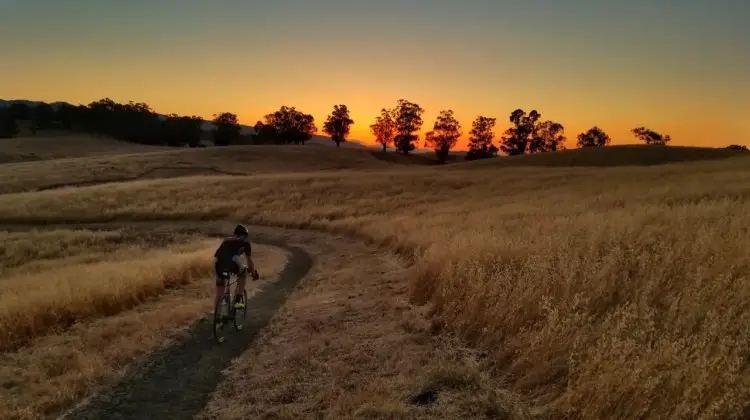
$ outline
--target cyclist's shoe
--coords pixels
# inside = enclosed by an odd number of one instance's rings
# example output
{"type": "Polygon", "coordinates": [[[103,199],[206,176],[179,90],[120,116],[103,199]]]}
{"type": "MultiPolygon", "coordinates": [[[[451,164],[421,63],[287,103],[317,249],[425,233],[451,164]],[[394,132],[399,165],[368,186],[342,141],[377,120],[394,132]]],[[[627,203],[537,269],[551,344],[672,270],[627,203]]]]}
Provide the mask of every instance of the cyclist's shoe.
{"type": "Polygon", "coordinates": [[[243,298],[241,297],[243,296],[238,296],[234,304],[234,308],[239,309],[244,309],[245,307],[245,303],[243,298]]]}

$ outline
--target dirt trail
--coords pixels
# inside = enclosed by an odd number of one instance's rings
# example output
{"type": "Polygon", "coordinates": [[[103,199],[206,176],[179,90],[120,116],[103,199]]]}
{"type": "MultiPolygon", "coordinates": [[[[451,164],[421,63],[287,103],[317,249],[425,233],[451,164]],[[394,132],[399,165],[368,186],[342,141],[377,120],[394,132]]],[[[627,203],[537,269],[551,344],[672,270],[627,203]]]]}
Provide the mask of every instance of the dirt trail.
{"type": "MultiPolygon", "coordinates": [[[[159,418],[181,419],[310,418],[420,418],[424,419],[485,418],[532,419],[520,396],[507,392],[487,374],[483,357],[449,336],[444,336],[428,316],[428,308],[413,307],[407,300],[409,264],[388,251],[375,249],[351,238],[320,233],[251,226],[251,241],[287,249],[291,257],[276,283],[269,283],[250,298],[244,331],[230,331],[227,342],[218,346],[213,340],[209,313],[178,340],[131,366],[118,382],[103,387],[100,391],[65,414],[62,419],[126,419],[159,418]]],[[[234,221],[125,222],[82,224],[0,224],[2,230],[55,229],[127,230],[137,234],[166,235],[176,232],[213,236],[223,235],[232,230],[234,221]]]]}
{"type": "Polygon", "coordinates": [[[309,254],[300,248],[287,245],[283,239],[265,236],[254,235],[251,242],[281,247],[290,252],[290,259],[276,282],[271,283],[248,300],[248,310],[244,330],[240,332],[230,331],[227,341],[219,346],[213,341],[210,314],[195,323],[184,337],[168,347],[153,354],[146,360],[133,366],[120,382],[110,386],[61,417],[65,419],[141,419],[150,418],[191,419],[201,411],[219,382],[223,379],[222,371],[231,363],[232,359],[244,352],[284,302],[287,296],[311,268],[313,261],[309,254]]]}

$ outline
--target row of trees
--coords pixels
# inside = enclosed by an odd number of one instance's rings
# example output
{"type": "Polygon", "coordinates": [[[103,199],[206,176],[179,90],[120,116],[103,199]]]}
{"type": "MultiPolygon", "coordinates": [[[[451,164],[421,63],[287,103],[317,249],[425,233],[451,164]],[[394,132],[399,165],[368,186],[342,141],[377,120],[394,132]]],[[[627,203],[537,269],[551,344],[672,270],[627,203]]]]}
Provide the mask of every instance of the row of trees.
{"type": "MultiPolygon", "coordinates": [[[[29,121],[31,130],[60,128],[110,136],[118,139],[145,144],[177,146],[199,146],[202,137],[205,120],[199,116],[159,115],[146,103],[137,102],[119,103],[108,98],[104,98],[85,105],[74,106],[63,102],[55,107],[44,102],[31,107],[27,103],[16,102],[7,107],[0,107],[0,137],[13,137],[19,134],[19,121],[29,121]]],[[[312,116],[301,112],[292,107],[283,107],[277,111],[265,116],[265,123],[257,122],[255,135],[242,135],[237,115],[229,112],[214,115],[212,137],[214,144],[221,146],[240,143],[263,144],[304,144],[317,130],[312,116]]],[[[335,106],[333,116],[325,123],[324,130],[338,143],[345,140],[354,121],[349,118],[349,111],[345,105],[335,106]]]]}
{"type": "Polygon", "coordinates": [[[131,102],[124,104],[118,103],[108,98],[106,98],[84,105],[74,106],[66,103],[60,104],[56,107],[46,103],[40,103],[34,106],[30,106],[24,103],[13,103],[8,107],[0,108],[0,137],[12,137],[19,133],[18,121],[29,121],[32,134],[41,129],[51,129],[58,128],[105,135],[128,141],[146,144],[165,144],[173,146],[198,145],[201,138],[203,119],[196,116],[182,116],[171,114],[163,117],[152,110],[148,104],[131,102]]]}
{"type": "MultiPolygon", "coordinates": [[[[542,120],[540,112],[533,110],[528,113],[521,109],[516,109],[510,115],[509,120],[512,126],[505,131],[500,139],[499,148],[494,143],[495,138],[494,129],[497,121],[494,117],[479,116],[473,121],[469,137],[469,148],[466,158],[472,160],[493,157],[500,151],[508,155],[516,155],[555,151],[565,149],[564,125],[550,120],[542,120]]],[[[407,154],[414,149],[419,136],[415,135],[423,124],[422,115],[425,110],[417,104],[404,100],[399,100],[395,108],[383,108],[370,128],[377,141],[385,152],[391,143],[398,152],[407,154]]],[[[447,160],[449,152],[457,143],[459,138],[463,135],[461,125],[454,116],[453,110],[448,109],[440,111],[431,130],[425,134],[425,147],[433,148],[439,161],[447,160]]],[[[600,147],[608,145],[612,139],[600,128],[596,126],[577,136],[577,147],[600,147]]],[[[631,131],[640,140],[648,144],[667,144],[671,138],[644,127],[637,127],[631,131]]]]}
{"type": "Polygon", "coordinates": [[[33,108],[24,103],[13,103],[6,107],[0,107],[0,138],[6,138],[16,136],[19,132],[17,121],[24,120],[32,120],[31,130],[35,131],[39,129],[51,128],[55,117],[56,111],[50,104],[43,103],[33,108]]]}
{"type": "MultiPolygon", "coordinates": [[[[121,104],[107,98],[84,105],[74,106],[62,103],[57,109],[43,102],[34,108],[19,102],[0,110],[0,137],[9,137],[18,134],[17,120],[32,120],[32,130],[59,127],[102,134],[129,141],[148,144],[164,144],[172,146],[199,146],[205,122],[201,117],[172,114],[161,116],[144,103],[121,104]]],[[[511,127],[504,131],[496,147],[494,130],[497,122],[495,117],[479,116],[473,121],[469,136],[469,148],[466,158],[472,160],[494,157],[501,151],[508,155],[517,155],[564,150],[566,138],[563,124],[544,119],[536,109],[528,113],[521,109],[515,109],[509,116],[511,127]]],[[[237,115],[228,111],[213,116],[213,143],[220,146],[240,143],[259,144],[304,144],[318,131],[314,117],[292,107],[282,106],[279,110],[266,115],[254,125],[254,135],[242,135],[237,115]]],[[[400,98],[394,108],[383,108],[370,129],[385,153],[391,144],[398,153],[408,154],[416,148],[423,123],[424,108],[410,101],[400,98]]],[[[461,125],[455,117],[453,110],[440,110],[431,130],[425,134],[424,145],[434,150],[439,161],[444,162],[463,134],[461,125]]],[[[354,122],[346,105],[335,105],[323,125],[323,132],[330,136],[338,147],[345,141],[354,122]]],[[[577,148],[608,146],[611,140],[607,133],[596,126],[577,136],[577,148]]],[[[644,127],[637,127],[630,131],[641,141],[650,145],[666,145],[672,138],[644,127]]]]}

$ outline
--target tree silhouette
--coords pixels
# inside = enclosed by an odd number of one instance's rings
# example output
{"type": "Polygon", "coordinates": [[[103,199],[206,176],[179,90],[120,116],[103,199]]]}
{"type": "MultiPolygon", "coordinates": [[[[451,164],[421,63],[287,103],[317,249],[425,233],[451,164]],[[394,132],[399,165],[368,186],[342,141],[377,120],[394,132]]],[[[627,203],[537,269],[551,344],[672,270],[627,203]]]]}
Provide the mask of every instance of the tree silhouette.
{"type": "Polygon", "coordinates": [[[66,103],[61,104],[57,112],[61,125],[64,128],[70,130],[74,128],[74,124],[80,124],[80,118],[76,114],[76,107],[66,103]]]}
{"type": "Polygon", "coordinates": [[[508,155],[517,155],[526,154],[530,138],[534,133],[541,115],[536,110],[532,110],[527,116],[526,112],[520,109],[516,109],[511,114],[509,120],[515,126],[506,130],[501,140],[501,150],[508,155]]]}
{"type": "Polygon", "coordinates": [[[307,140],[311,139],[313,134],[318,130],[314,122],[314,116],[299,111],[294,107],[282,106],[279,110],[264,117],[266,125],[270,125],[276,131],[278,138],[278,142],[285,144],[293,143],[294,144],[304,144],[307,140]]]}
{"type": "Polygon", "coordinates": [[[376,122],[370,126],[371,131],[375,137],[377,142],[382,145],[383,152],[386,152],[388,145],[393,143],[396,130],[394,115],[394,110],[383,108],[381,110],[381,115],[376,118],[376,122]]]}
{"type": "Polygon", "coordinates": [[[259,120],[254,126],[255,133],[252,137],[252,142],[255,144],[281,144],[281,140],[275,128],[271,125],[265,124],[259,120]]]}
{"type": "Polygon", "coordinates": [[[529,153],[549,152],[565,149],[564,125],[551,121],[540,121],[541,115],[538,111],[532,110],[528,115],[521,109],[516,109],[511,114],[509,120],[514,126],[506,130],[501,140],[501,147],[502,151],[509,155],[518,155],[529,153]]]}
{"type": "Polygon", "coordinates": [[[148,144],[161,144],[161,119],[146,103],[130,101],[126,104],[120,104],[108,98],[104,98],[90,103],[83,119],[85,127],[89,131],[107,135],[127,141],[148,144]]]}
{"type": "Polygon", "coordinates": [[[218,146],[226,146],[235,142],[239,137],[241,128],[238,122],[237,116],[234,113],[224,112],[218,115],[214,114],[213,125],[215,126],[214,135],[214,144],[218,146]]]}
{"type": "Polygon", "coordinates": [[[26,103],[14,102],[8,107],[8,111],[11,119],[18,121],[19,120],[27,120],[31,118],[31,109],[26,103]]]}
{"type": "Polygon", "coordinates": [[[728,146],[727,145],[727,149],[738,150],[743,151],[747,151],[749,150],[747,146],[743,145],[733,144],[728,146]]]}
{"type": "Polygon", "coordinates": [[[18,129],[16,120],[12,116],[12,115],[7,107],[0,107],[0,138],[9,138],[13,137],[18,134],[19,130],[18,129]]]}
{"type": "Polygon", "coordinates": [[[57,117],[56,113],[54,109],[50,104],[44,103],[40,103],[33,109],[33,123],[37,128],[42,129],[48,129],[53,127],[53,123],[57,117]]]}
{"type": "Polygon", "coordinates": [[[562,124],[550,121],[543,121],[535,126],[529,144],[529,153],[552,152],[565,149],[565,144],[564,127],[562,124]]]}
{"type": "Polygon", "coordinates": [[[444,163],[447,159],[450,151],[456,144],[462,134],[460,124],[455,118],[452,110],[444,110],[439,113],[434,124],[432,131],[426,133],[425,147],[430,147],[435,151],[437,158],[440,163],[444,163]]]}
{"type": "Polygon", "coordinates": [[[198,116],[180,116],[176,114],[168,114],[162,124],[163,133],[163,139],[168,146],[179,147],[188,145],[192,147],[197,146],[200,142],[204,120],[198,116]]]}
{"type": "Polygon", "coordinates": [[[596,126],[593,127],[586,132],[579,134],[577,138],[577,148],[592,147],[602,147],[606,146],[610,143],[611,139],[603,130],[596,126]]]}
{"type": "MultiPolygon", "coordinates": [[[[61,104],[59,108],[50,119],[48,116],[51,105],[41,104],[33,109],[34,126],[45,127],[47,121],[58,122],[66,129],[109,136],[122,140],[147,144],[165,144],[173,146],[200,146],[200,139],[203,133],[204,120],[197,116],[182,116],[171,114],[163,117],[158,114],[146,103],[130,101],[124,104],[116,102],[109,98],[105,98],[83,105],[61,104]]],[[[214,135],[219,135],[218,142],[234,141],[239,135],[239,125],[234,114],[224,113],[217,117],[219,126],[214,135]]]]}
{"type": "Polygon", "coordinates": [[[397,134],[394,140],[396,150],[406,155],[411,151],[415,149],[414,142],[418,141],[418,136],[414,134],[419,131],[423,123],[422,116],[425,110],[417,104],[403,99],[399,99],[395,111],[395,121],[397,134]]]}
{"type": "Polygon", "coordinates": [[[496,118],[480,116],[472,122],[472,130],[470,131],[469,150],[466,156],[466,160],[473,160],[489,158],[496,156],[498,149],[493,143],[495,135],[493,130],[496,124],[496,118]]]}
{"type": "Polygon", "coordinates": [[[330,136],[338,148],[341,142],[346,141],[346,137],[350,131],[350,126],[355,122],[350,118],[347,106],[342,104],[343,105],[335,105],[332,114],[329,115],[323,126],[323,131],[330,136]]]}
{"type": "Polygon", "coordinates": [[[644,142],[648,145],[665,145],[671,141],[671,137],[668,135],[665,136],[659,133],[644,127],[638,127],[631,130],[635,137],[644,142]]]}

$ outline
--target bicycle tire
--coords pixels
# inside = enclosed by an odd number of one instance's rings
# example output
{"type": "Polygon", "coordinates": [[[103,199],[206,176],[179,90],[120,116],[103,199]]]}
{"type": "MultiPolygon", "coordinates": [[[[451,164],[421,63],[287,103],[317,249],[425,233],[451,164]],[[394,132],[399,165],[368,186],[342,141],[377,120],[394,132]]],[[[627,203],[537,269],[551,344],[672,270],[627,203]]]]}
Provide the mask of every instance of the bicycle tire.
{"type": "Polygon", "coordinates": [[[241,309],[234,308],[234,304],[232,307],[234,312],[233,317],[233,324],[236,331],[241,331],[244,327],[244,322],[246,317],[247,311],[247,295],[246,291],[243,291],[243,302],[245,303],[245,307],[241,309]]]}
{"type": "Polygon", "coordinates": [[[224,330],[226,326],[227,318],[223,315],[222,306],[223,303],[227,305],[227,308],[229,308],[229,302],[227,296],[223,295],[219,301],[215,306],[214,310],[213,325],[213,335],[215,340],[218,344],[222,344],[225,340],[224,330]]]}

